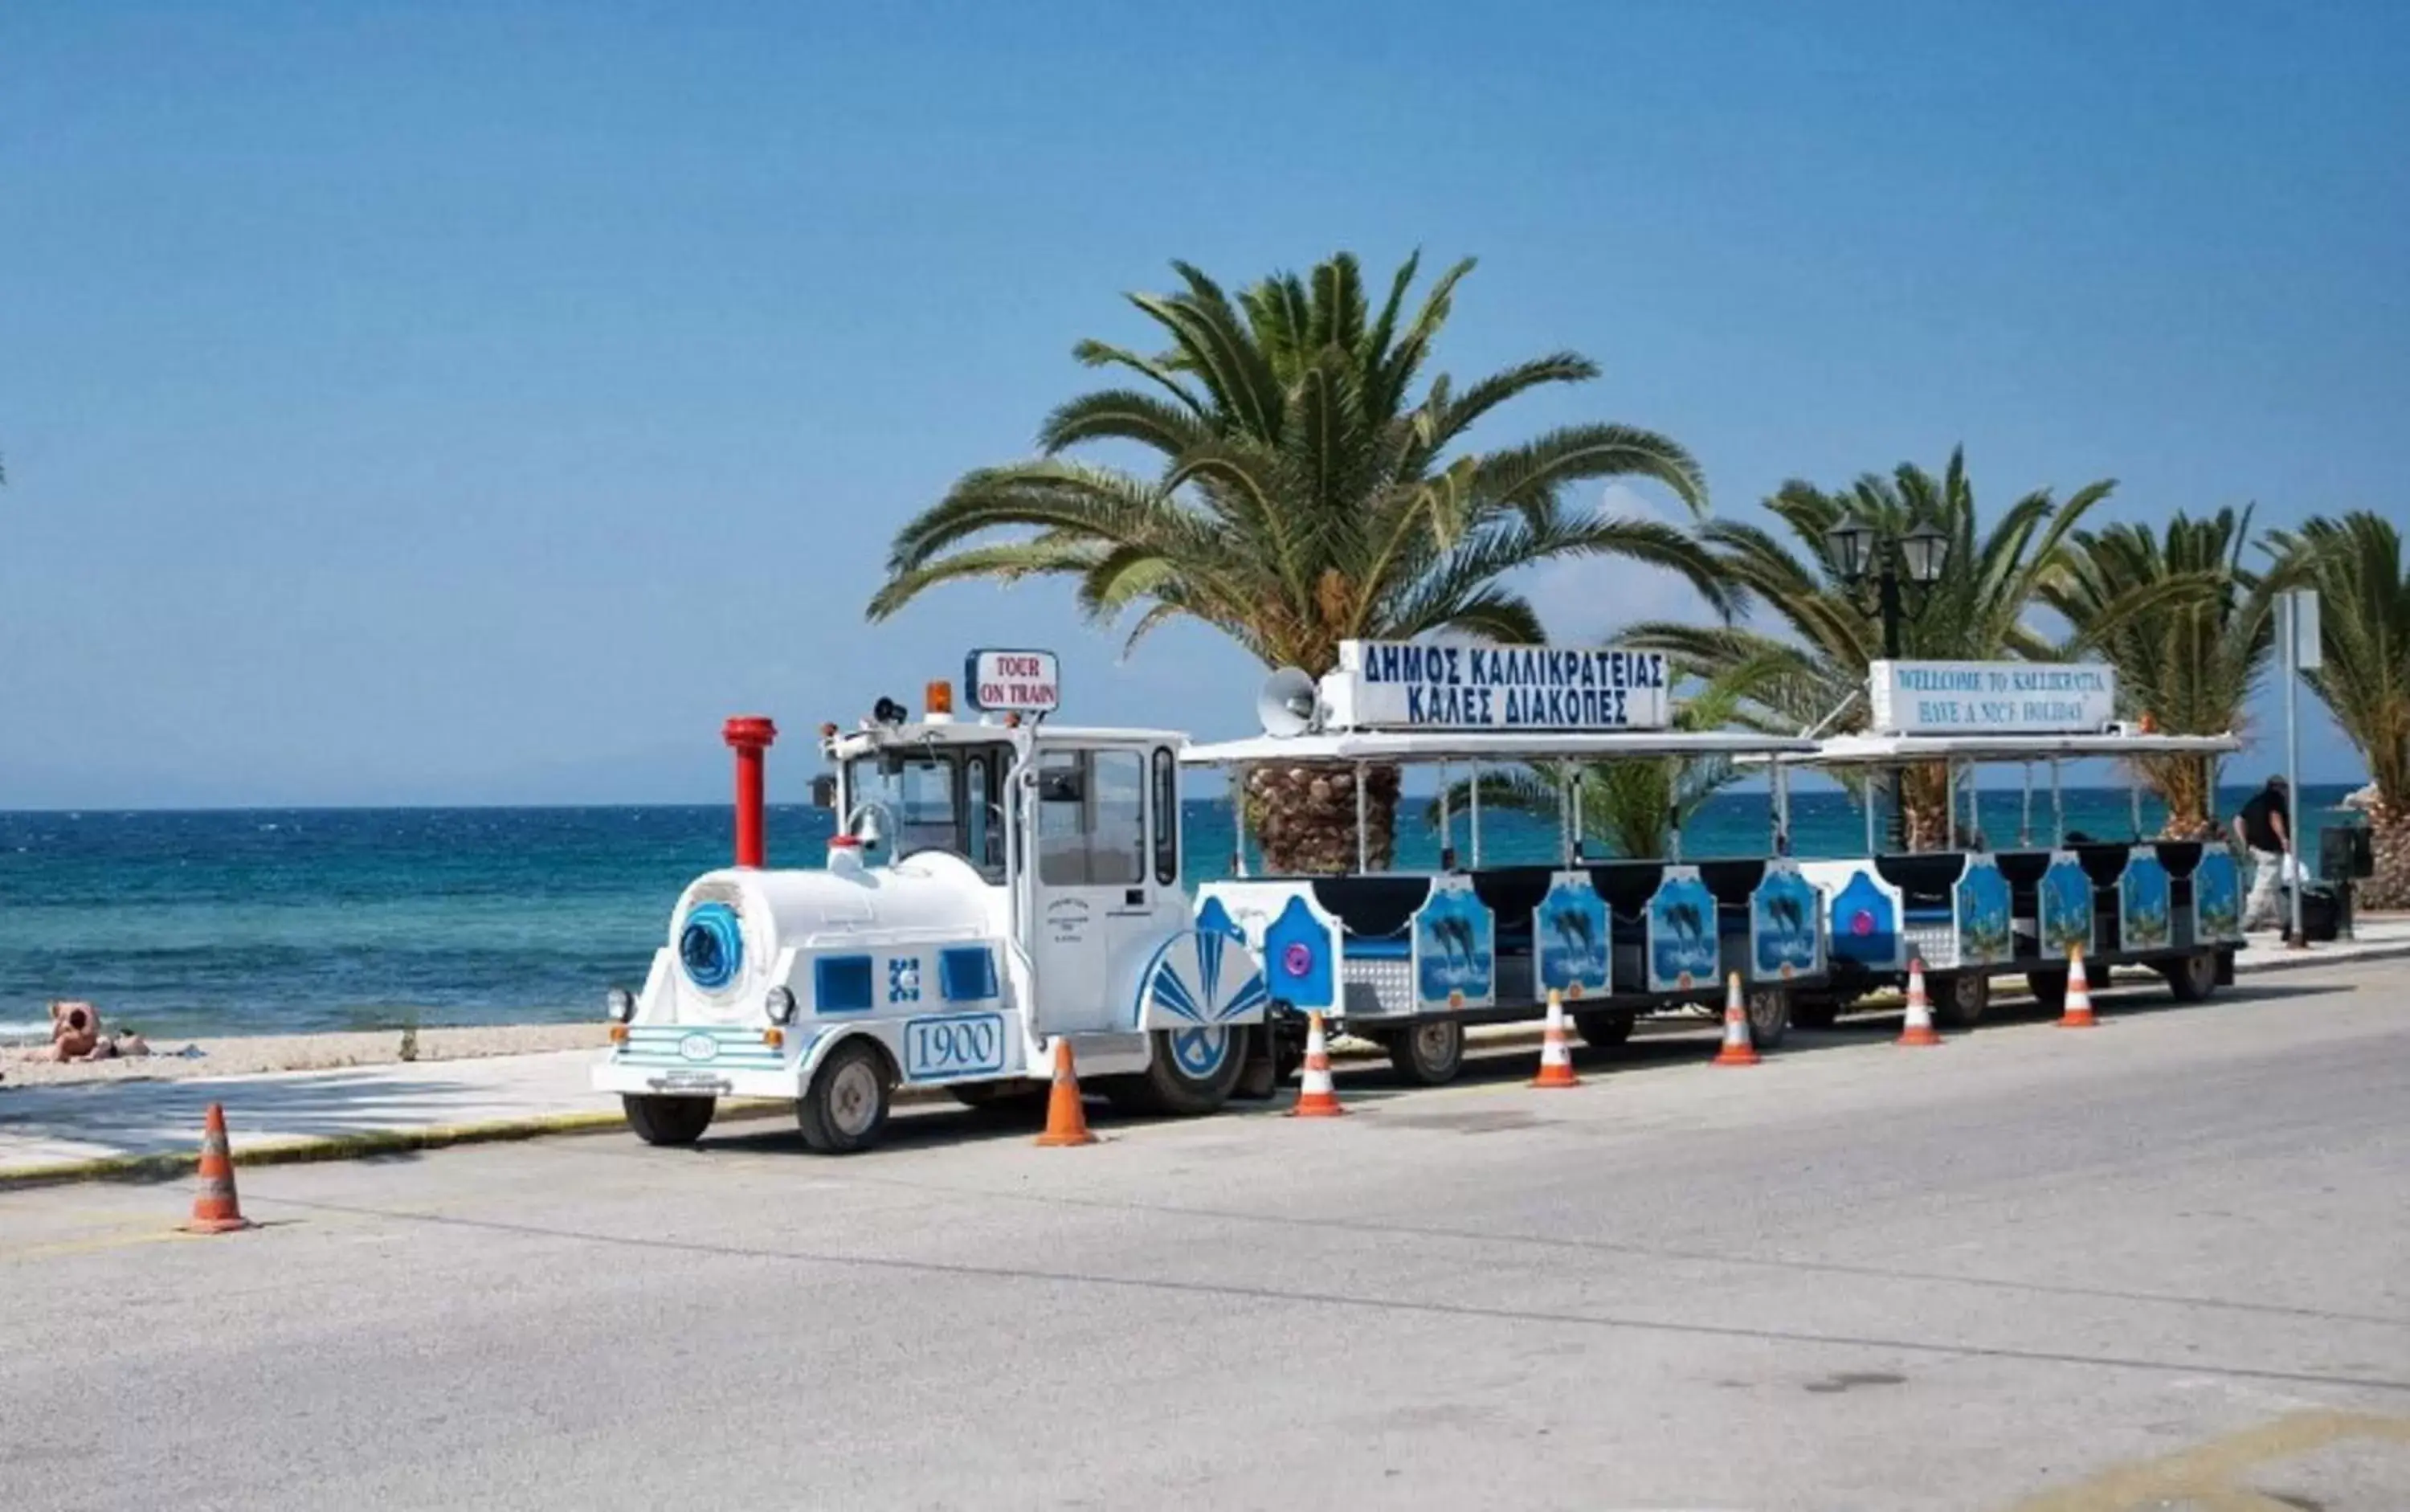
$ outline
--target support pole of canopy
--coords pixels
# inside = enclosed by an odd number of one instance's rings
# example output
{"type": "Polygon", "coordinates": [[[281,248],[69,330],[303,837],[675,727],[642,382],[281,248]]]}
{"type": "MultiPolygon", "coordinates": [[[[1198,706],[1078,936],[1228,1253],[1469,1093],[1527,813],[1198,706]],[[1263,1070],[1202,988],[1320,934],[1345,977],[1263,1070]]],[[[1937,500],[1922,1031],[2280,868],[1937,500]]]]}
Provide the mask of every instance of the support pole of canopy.
{"type": "Polygon", "coordinates": [[[1868,767],[1862,791],[1862,796],[1865,820],[1866,850],[1869,857],[1878,856],[1875,807],[1880,787],[1878,769],[1868,767]]]}
{"type": "Polygon", "coordinates": [[[1791,852],[1791,830],[1787,766],[1777,758],[1770,765],[1774,821],[1773,850],[1777,857],[1787,857],[1791,852]]]}
{"type": "Polygon", "coordinates": [[[2139,766],[2129,774],[2129,806],[2133,842],[2138,845],[2142,841],[2142,791],[2139,766]]]}
{"type": "Polygon", "coordinates": [[[1357,855],[1357,870],[1359,875],[1369,873],[1369,846],[1368,800],[1366,789],[1366,767],[1361,762],[1355,766],[1355,792],[1357,855]]]}
{"type": "Polygon", "coordinates": [[[2022,763],[2023,791],[2019,836],[2020,849],[2030,849],[2032,842],[2032,830],[2034,788],[2032,762],[2022,763]]]}
{"type": "Polygon", "coordinates": [[[1574,855],[1573,782],[1571,763],[1558,763],[1557,766],[1560,830],[1561,834],[1560,853],[1562,865],[1570,865],[1574,855]]]}
{"type": "Polygon", "coordinates": [[[1246,858],[1247,836],[1246,793],[1248,768],[1236,766],[1232,771],[1232,796],[1234,811],[1234,851],[1232,866],[1233,877],[1244,879],[1248,874],[1246,858]]]}
{"type": "MultiPolygon", "coordinates": [[[[1677,800],[1669,804],[1668,815],[1669,826],[1669,861],[1678,864],[1682,859],[1683,848],[1680,807],[1677,800]]],[[[1678,796],[1687,764],[1683,758],[1676,757],[1673,763],[1674,777],[1672,787],[1673,793],[1678,796]]]]}
{"type": "Polygon", "coordinates": [[[1981,821],[1979,784],[1980,769],[1971,762],[1966,768],[1967,840],[1969,849],[1985,851],[1990,849],[1983,835],[1981,821]]]}
{"type": "Polygon", "coordinates": [[[1585,860],[1586,841],[1583,792],[1584,785],[1582,774],[1577,768],[1572,779],[1573,830],[1572,858],[1576,865],[1585,860]]]}
{"type": "Polygon", "coordinates": [[[1446,763],[1443,762],[1438,764],[1439,789],[1439,868],[1443,873],[1454,871],[1455,867],[1452,825],[1452,811],[1449,770],[1446,763]]]}
{"type": "Polygon", "coordinates": [[[2057,758],[2052,758],[2050,763],[2054,828],[2054,850],[2064,850],[2066,835],[2061,763],[2057,758]]]}
{"type": "Polygon", "coordinates": [[[1482,864],[1482,844],[1480,783],[1481,772],[1480,764],[1477,760],[1471,763],[1471,770],[1469,807],[1470,851],[1472,868],[1478,869],[1482,864]]]}

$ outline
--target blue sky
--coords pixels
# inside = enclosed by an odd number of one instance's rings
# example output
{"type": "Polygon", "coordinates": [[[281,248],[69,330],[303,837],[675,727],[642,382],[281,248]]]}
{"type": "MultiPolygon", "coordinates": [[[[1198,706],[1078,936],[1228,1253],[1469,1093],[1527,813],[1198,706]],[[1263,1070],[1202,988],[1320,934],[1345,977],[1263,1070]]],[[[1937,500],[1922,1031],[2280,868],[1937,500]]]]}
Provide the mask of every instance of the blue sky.
{"type": "MultiPolygon", "coordinates": [[[[1075,339],[1147,340],[1119,291],[1163,286],[1175,255],[1235,283],[1349,246],[1374,265],[1478,254],[1439,364],[1462,374],[1567,345],[1602,361],[1604,379],[1505,414],[1485,441],[1594,417],[1662,428],[1703,459],[1720,512],[1741,512],[1789,475],[1829,484],[1965,443],[1983,498],[2115,476],[2121,518],[2258,500],[2264,521],[2403,502],[2398,438],[2410,390],[2410,11],[2391,5],[1713,4],[1337,7],[1288,2],[1171,8],[1116,6],[18,6],[0,11],[0,807],[707,799],[725,791],[722,715],[765,710],[795,733],[954,672],[974,642],[1058,647],[1074,715],[1232,734],[1247,728],[1256,671],[1207,632],[1166,632],[1125,662],[1053,585],[943,591],[881,628],[861,622],[893,527],[968,467],[1024,455],[1042,414],[1092,379],[1068,357],[1075,339]]],[[[1630,568],[1598,564],[1535,585],[1561,636],[1589,637],[1684,596],[1630,568]]],[[[2355,778],[2357,760],[2320,720],[2303,742],[2307,776],[2355,778]]]]}

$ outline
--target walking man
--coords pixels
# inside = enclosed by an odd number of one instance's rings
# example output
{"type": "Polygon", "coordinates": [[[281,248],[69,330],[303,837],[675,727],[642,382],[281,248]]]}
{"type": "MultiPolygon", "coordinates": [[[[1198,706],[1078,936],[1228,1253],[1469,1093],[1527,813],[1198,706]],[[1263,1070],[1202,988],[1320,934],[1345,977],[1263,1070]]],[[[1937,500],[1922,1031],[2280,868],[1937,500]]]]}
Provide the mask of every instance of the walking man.
{"type": "Polygon", "coordinates": [[[2253,881],[2245,906],[2243,925],[2246,930],[2283,926],[2277,905],[2286,859],[2291,849],[2287,825],[2288,788],[2282,775],[2271,777],[2262,790],[2252,797],[2231,821],[2235,840],[2250,851],[2253,863],[2253,881]]]}

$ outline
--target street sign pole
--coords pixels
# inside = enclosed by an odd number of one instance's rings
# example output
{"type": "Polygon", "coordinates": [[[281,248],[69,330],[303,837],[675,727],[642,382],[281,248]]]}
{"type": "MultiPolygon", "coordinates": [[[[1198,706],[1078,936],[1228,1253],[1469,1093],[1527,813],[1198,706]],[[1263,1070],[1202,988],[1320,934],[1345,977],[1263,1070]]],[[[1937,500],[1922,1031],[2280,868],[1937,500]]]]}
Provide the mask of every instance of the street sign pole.
{"type": "Polygon", "coordinates": [[[2290,902],[2288,944],[2295,949],[2307,948],[2303,916],[2303,877],[2299,857],[2301,850],[2298,722],[2298,692],[2301,671],[2322,664],[2318,606],[2316,589],[2288,590],[2280,596],[2285,694],[2287,799],[2287,867],[2290,902]]]}

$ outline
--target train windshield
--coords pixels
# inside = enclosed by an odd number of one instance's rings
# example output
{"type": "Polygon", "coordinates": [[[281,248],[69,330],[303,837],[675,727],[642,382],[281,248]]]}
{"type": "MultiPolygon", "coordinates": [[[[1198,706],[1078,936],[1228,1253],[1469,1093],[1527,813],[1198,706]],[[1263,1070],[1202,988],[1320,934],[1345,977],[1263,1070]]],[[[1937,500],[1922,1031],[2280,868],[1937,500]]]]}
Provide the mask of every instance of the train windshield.
{"type": "Polygon", "coordinates": [[[1004,778],[1010,764],[1009,746],[984,746],[889,749],[858,757],[846,763],[845,822],[864,839],[865,861],[877,865],[932,850],[950,851],[971,863],[993,882],[1005,880],[1005,853],[1001,797],[1004,778]]]}

